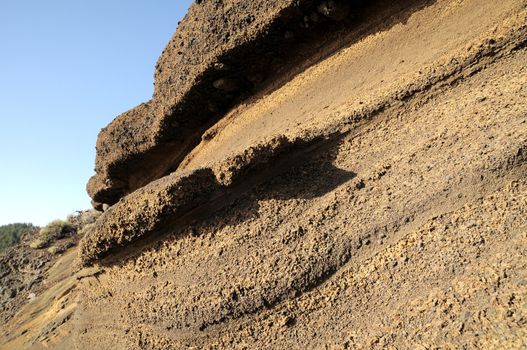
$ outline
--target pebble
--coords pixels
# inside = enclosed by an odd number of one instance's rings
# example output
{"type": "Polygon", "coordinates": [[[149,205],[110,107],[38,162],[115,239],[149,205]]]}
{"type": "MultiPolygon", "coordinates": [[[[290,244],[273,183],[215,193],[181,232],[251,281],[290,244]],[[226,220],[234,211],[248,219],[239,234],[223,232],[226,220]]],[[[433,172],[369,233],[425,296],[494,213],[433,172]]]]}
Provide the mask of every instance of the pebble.
{"type": "Polygon", "coordinates": [[[350,6],[347,2],[343,1],[331,0],[321,2],[317,8],[318,12],[326,17],[335,21],[341,21],[347,18],[349,14],[350,10],[350,6]]]}
{"type": "Polygon", "coordinates": [[[234,92],[239,90],[239,86],[238,82],[234,79],[230,78],[222,78],[215,80],[213,83],[213,87],[219,90],[226,92],[234,92]]]}

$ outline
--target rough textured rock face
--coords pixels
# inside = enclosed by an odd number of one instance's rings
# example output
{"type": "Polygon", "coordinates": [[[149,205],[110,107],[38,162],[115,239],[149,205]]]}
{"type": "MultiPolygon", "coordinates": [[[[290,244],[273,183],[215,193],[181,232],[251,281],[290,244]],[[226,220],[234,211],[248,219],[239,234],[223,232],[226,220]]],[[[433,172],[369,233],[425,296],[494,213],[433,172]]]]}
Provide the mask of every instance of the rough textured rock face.
{"type": "MultiPolygon", "coordinates": [[[[61,289],[74,283],[75,300],[65,325],[44,333],[56,344],[85,349],[525,349],[527,344],[527,175],[527,2],[523,0],[482,1],[466,0],[345,2],[331,1],[203,1],[193,6],[160,59],[156,72],[154,99],[120,116],[98,136],[97,176],[88,185],[96,202],[111,204],[79,244],[76,268],[81,270],[60,282],[61,289]]],[[[24,345],[42,342],[25,335],[24,345]]],[[[17,330],[17,322],[6,329],[17,330]]],[[[10,334],[10,345],[18,339],[10,334]]]]}
{"type": "Polygon", "coordinates": [[[359,9],[361,2],[336,1],[282,0],[278,1],[262,0],[251,1],[237,0],[204,1],[191,7],[158,61],[155,74],[155,90],[152,100],[122,114],[100,133],[97,144],[96,174],[89,182],[87,188],[97,207],[101,203],[114,204],[123,196],[175,170],[185,155],[200,139],[201,134],[235,102],[245,98],[266,84],[286,62],[310,53],[315,53],[321,37],[328,39],[330,35],[347,26],[354,20],[350,12],[351,2],[359,9]]]}
{"type": "MultiPolygon", "coordinates": [[[[169,117],[176,131],[187,127],[198,135],[198,142],[170,159],[178,166],[172,173],[140,186],[105,212],[92,232],[80,244],[80,263],[101,269],[101,274],[82,283],[83,296],[76,317],[75,343],[82,349],[103,343],[121,349],[326,348],[524,348],[527,311],[525,231],[527,151],[527,49],[527,3],[517,0],[495,2],[440,0],[436,1],[379,2],[356,10],[351,1],[348,15],[359,16],[343,28],[333,2],[310,3],[311,9],[334,25],[339,38],[329,45],[315,28],[308,42],[319,51],[315,60],[312,51],[297,70],[291,68],[269,89],[244,80],[248,75],[224,75],[236,65],[196,49],[196,65],[187,67],[187,76],[204,61],[212,67],[193,83],[180,78],[175,43],[210,22],[211,33],[217,30],[215,11],[229,19],[229,3],[202,2],[203,9],[195,5],[162,57],[156,75],[155,99],[137,110],[148,116],[158,101],[173,101],[177,112],[169,117]],[[186,91],[200,91],[205,102],[220,94],[230,94],[245,83],[253,89],[228,101],[244,101],[231,108],[220,108],[221,120],[212,119],[206,130],[181,117],[193,108],[186,91]],[[212,17],[192,17],[205,9],[212,17]]],[[[249,31],[233,31],[226,37],[216,36],[210,52],[228,47],[237,33],[248,39],[249,31]]],[[[285,8],[275,2],[264,22],[283,21],[285,8]]],[[[257,2],[241,9],[247,13],[263,11],[257,2]]],[[[245,44],[244,40],[232,42],[234,52],[245,44]]],[[[144,176],[145,171],[129,172],[130,178],[144,176]]],[[[123,129],[135,124],[117,118],[123,129]]],[[[139,117],[138,123],[162,119],[139,117]]],[[[156,143],[170,134],[159,133],[156,143]]],[[[297,56],[285,56],[297,65],[297,56]]]]}

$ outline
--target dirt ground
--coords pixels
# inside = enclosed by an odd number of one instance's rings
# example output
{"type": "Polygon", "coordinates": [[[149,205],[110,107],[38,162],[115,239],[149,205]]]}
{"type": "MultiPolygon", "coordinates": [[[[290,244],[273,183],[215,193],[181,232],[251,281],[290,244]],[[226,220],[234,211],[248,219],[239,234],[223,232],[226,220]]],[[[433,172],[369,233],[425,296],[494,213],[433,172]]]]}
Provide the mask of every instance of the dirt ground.
{"type": "MultiPolygon", "coordinates": [[[[270,85],[235,106],[201,136],[201,141],[184,158],[175,171],[127,195],[106,211],[80,245],[78,263],[87,266],[75,274],[74,313],[47,337],[57,334],[55,341],[77,349],[522,349],[527,347],[527,1],[437,0],[382,13],[383,22],[366,22],[342,34],[343,46],[322,47],[319,56],[275,85],[270,85]]],[[[37,339],[32,346],[46,346],[37,339]]]]}
{"type": "Polygon", "coordinates": [[[67,237],[54,244],[61,243],[63,252],[57,255],[51,254],[45,249],[36,250],[29,247],[30,242],[35,238],[28,234],[20,244],[10,249],[0,257],[0,265],[3,269],[0,278],[2,286],[16,291],[2,300],[0,314],[2,325],[0,335],[0,349],[72,349],[73,324],[71,318],[77,307],[77,289],[78,281],[83,275],[94,269],[87,269],[77,274],[72,270],[72,264],[78,254],[76,244],[78,237],[67,237]]]}

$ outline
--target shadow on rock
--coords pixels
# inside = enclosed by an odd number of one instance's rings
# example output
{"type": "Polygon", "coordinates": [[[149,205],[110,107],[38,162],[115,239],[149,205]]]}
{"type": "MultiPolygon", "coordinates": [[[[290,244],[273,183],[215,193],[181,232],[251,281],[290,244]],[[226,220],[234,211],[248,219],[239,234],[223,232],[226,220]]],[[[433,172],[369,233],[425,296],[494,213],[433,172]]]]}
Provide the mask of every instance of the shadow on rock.
{"type": "MultiPolygon", "coordinates": [[[[343,135],[338,135],[331,138],[306,142],[302,141],[282,143],[271,151],[261,148],[254,159],[248,160],[238,168],[234,171],[228,167],[220,177],[231,177],[224,184],[217,180],[219,175],[211,169],[200,169],[197,176],[185,178],[167,191],[176,191],[176,195],[172,197],[174,203],[165,203],[163,208],[154,213],[145,202],[140,209],[129,203],[123,211],[127,211],[127,216],[109,212],[112,223],[106,226],[115,228],[115,221],[119,222],[119,229],[125,232],[128,242],[124,241],[115,234],[100,240],[86,240],[84,246],[88,249],[105,248],[91,254],[90,258],[95,257],[104,265],[124,264],[129,259],[138,257],[147,248],[160,246],[165,239],[181,239],[189,235],[189,229],[204,222],[220,222],[224,225],[237,225],[251,219],[257,218],[261,201],[278,200],[282,201],[294,199],[307,200],[320,197],[356,177],[355,173],[338,168],[333,164],[343,135]],[[229,208],[243,201],[244,212],[229,216],[229,208]],[[184,194],[187,189],[193,190],[188,195],[180,196],[177,190],[184,194]],[[129,212],[136,210],[138,214],[130,218],[129,212]],[[127,220],[131,221],[129,228],[127,220]]],[[[194,235],[198,235],[196,230],[190,230],[194,235]]],[[[99,231],[105,230],[103,225],[99,231]]]]}

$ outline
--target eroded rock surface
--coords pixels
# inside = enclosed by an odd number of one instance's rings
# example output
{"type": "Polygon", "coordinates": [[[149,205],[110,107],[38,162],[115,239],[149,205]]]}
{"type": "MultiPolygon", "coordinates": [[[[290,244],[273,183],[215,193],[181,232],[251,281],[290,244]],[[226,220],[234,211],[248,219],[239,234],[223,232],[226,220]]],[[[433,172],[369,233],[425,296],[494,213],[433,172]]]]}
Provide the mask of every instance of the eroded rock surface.
{"type": "MultiPolygon", "coordinates": [[[[81,263],[104,268],[104,273],[83,283],[83,297],[77,316],[76,344],[81,347],[110,342],[114,348],[139,349],[232,348],[309,349],[332,348],[521,348],[526,345],[527,291],[525,287],[527,190],[527,98],[526,2],[511,0],[500,3],[445,0],[376,7],[368,21],[356,22],[341,33],[346,46],[314,61],[279,84],[227,111],[223,118],[200,134],[200,141],[180,158],[177,170],[123,197],[104,214],[95,229],[81,244],[81,263]]],[[[237,79],[212,81],[211,86],[222,93],[236,90],[237,79]]],[[[316,10],[318,14],[331,10],[330,2],[316,10]]]]}
{"type": "MultiPolygon", "coordinates": [[[[155,74],[155,91],[152,99],[119,116],[100,133],[97,143],[96,175],[89,181],[87,189],[97,208],[103,203],[112,205],[125,195],[175,170],[183,158],[200,139],[201,134],[235,102],[246,98],[273,80],[283,67],[317,52],[323,42],[338,36],[338,31],[353,24],[351,2],[340,0],[320,3],[308,0],[282,0],[278,1],[262,0],[249,1],[239,0],[223,0],[219,1],[205,1],[192,5],[158,61],[155,74]]],[[[353,2],[357,12],[364,6],[361,1],[353,2]]]]}
{"type": "Polygon", "coordinates": [[[60,314],[48,327],[64,321],[74,330],[64,343],[80,349],[433,349],[524,349],[527,345],[527,223],[527,3],[522,0],[485,1],[466,0],[350,2],[322,1],[203,1],[193,6],[160,59],[156,72],[156,88],[153,100],[117,118],[99,137],[97,175],[90,184],[95,201],[110,205],[80,243],[75,288],[78,301],[73,314],[60,314]],[[256,47],[281,51],[279,63],[268,57],[251,65],[238,60],[256,47]],[[262,61],[277,74],[252,80],[249,73],[264,72],[262,61]],[[289,43],[301,33],[304,39],[289,43]]]}

